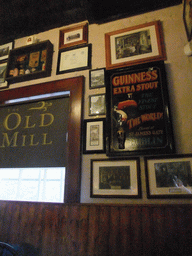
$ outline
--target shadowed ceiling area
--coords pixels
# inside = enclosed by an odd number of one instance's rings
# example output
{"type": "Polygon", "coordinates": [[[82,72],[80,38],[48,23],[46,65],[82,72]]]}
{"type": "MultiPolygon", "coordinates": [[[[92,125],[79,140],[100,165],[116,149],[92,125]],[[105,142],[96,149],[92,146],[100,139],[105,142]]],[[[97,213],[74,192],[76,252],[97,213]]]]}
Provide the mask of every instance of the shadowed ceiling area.
{"type": "Polygon", "coordinates": [[[0,0],[0,44],[5,43],[18,38],[35,34],[54,28],[68,25],[86,20],[91,24],[95,23],[100,24],[122,18],[127,17],[163,8],[183,3],[182,0],[120,0],[122,1],[114,0],[0,0]]]}

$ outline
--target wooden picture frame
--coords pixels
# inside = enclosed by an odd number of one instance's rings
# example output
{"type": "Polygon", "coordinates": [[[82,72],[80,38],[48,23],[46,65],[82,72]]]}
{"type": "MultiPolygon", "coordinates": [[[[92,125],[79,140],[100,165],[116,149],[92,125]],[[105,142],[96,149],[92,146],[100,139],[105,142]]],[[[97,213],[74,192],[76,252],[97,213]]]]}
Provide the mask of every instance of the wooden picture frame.
{"type": "Polygon", "coordinates": [[[192,154],[176,154],[174,155],[150,156],[144,158],[146,175],[147,187],[147,197],[150,198],[192,198],[192,154]]]}
{"type": "Polygon", "coordinates": [[[139,158],[135,158],[123,159],[91,159],[91,197],[110,198],[141,198],[141,194],[140,171],[140,162],[139,158]]]}
{"type": "Polygon", "coordinates": [[[89,88],[92,89],[100,88],[105,86],[105,68],[99,68],[101,69],[97,69],[91,70],[89,72],[89,88]]]}
{"type": "Polygon", "coordinates": [[[4,62],[0,63],[0,90],[8,87],[8,82],[5,80],[7,67],[7,62],[4,62]]]}
{"type": "Polygon", "coordinates": [[[106,113],[106,106],[105,102],[106,102],[105,94],[93,94],[95,95],[90,95],[89,98],[89,116],[105,115],[106,113]]]}
{"type": "Polygon", "coordinates": [[[183,18],[184,24],[186,31],[188,41],[190,41],[192,38],[192,1],[190,0],[184,0],[183,3],[183,18]]]}
{"type": "Polygon", "coordinates": [[[146,155],[155,154],[174,153],[174,142],[169,103],[165,66],[163,61],[159,61],[135,66],[132,67],[106,71],[106,95],[107,115],[106,113],[107,125],[106,133],[107,140],[106,151],[108,156],[146,155]]]}
{"type": "Polygon", "coordinates": [[[10,50],[14,49],[13,48],[13,42],[8,43],[3,45],[0,45],[0,61],[8,59],[10,50]]]}
{"type": "Polygon", "coordinates": [[[88,42],[88,23],[77,26],[71,27],[72,28],[63,29],[59,31],[60,35],[59,36],[59,49],[61,49],[65,48],[70,47],[81,44],[87,44],[88,42]]]}
{"type": "Polygon", "coordinates": [[[105,119],[91,119],[87,120],[84,120],[83,135],[84,133],[83,146],[83,153],[86,154],[101,153],[105,153],[105,119]]]}
{"type": "Polygon", "coordinates": [[[91,67],[91,60],[92,44],[87,44],[89,45],[83,45],[77,46],[70,48],[64,48],[60,50],[59,51],[58,61],[57,68],[57,74],[61,74],[71,72],[83,70],[92,68],[91,67]]]}
{"type": "Polygon", "coordinates": [[[165,48],[163,39],[163,35],[160,21],[155,21],[144,24],[116,31],[110,32],[105,34],[105,40],[106,62],[106,69],[111,69],[139,64],[153,61],[166,60],[165,48]]]}

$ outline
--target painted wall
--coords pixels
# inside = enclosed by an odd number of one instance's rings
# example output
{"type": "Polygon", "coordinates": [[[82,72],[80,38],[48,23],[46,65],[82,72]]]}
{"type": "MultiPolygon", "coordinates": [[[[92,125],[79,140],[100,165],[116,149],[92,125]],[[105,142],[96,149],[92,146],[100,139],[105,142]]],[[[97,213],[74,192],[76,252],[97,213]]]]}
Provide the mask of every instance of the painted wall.
{"type": "MultiPolygon", "coordinates": [[[[192,90],[192,57],[188,57],[184,55],[184,47],[187,43],[187,38],[182,17],[183,8],[181,4],[177,6],[171,7],[156,11],[99,25],[93,24],[89,26],[89,41],[92,45],[92,69],[101,68],[105,67],[105,47],[104,34],[108,32],[130,27],[152,21],[159,20],[162,22],[167,59],[165,62],[166,66],[171,114],[172,112],[173,129],[177,153],[191,153],[192,143],[192,138],[191,134],[192,128],[192,102],[191,98],[192,90]]],[[[95,155],[82,155],[82,170],[81,193],[81,203],[136,203],[191,203],[192,201],[188,199],[176,200],[148,200],[146,196],[146,190],[144,168],[143,158],[141,156],[141,169],[142,191],[142,199],[133,200],[123,199],[96,199],[90,198],[90,160],[93,159],[106,158],[106,155],[102,154],[95,155]]],[[[84,119],[91,119],[88,115],[88,100],[90,94],[99,94],[105,92],[105,88],[90,90],[89,87],[89,70],[70,73],[60,75],[56,75],[57,62],[58,56],[59,30],[65,28],[62,27],[34,35],[41,41],[50,40],[54,46],[53,62],[52,67],[52,75],[48,78],[33,80],[28,82],[18,83],[10,86],[10,88],[25,86],[56,80],[83,75],[85,78],[84,114],[84,119]]],[[[15,41],[15,48],[26,45],[26,38],[22,38],[15,41]]]]}

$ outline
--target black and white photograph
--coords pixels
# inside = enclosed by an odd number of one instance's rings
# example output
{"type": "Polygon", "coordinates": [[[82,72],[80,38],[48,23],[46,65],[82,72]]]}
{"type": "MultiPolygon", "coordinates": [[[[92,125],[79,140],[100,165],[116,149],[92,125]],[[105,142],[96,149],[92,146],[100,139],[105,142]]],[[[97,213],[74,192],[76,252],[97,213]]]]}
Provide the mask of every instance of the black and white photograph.
{"type": "Polygon", "coordinates": [[[5,81],[7,66],[7,62],[3,62],[5,63],[1,63],[0,66],[0,89],[5,88],[9,85],[8,84],[7,81],[5,81]]]}
{"type": "Polygon", "coordinates": [[[101,68],[103,69],[99,69],[91,70],[89,72],[89,88],[92,89],[103,87],[105,86],[105,68],[101,68]]]}
{"type": "Polygon", "coordinates": [[[12,49],[13,45],[13,43],[6,43],[8,44],[0,45],[0,60],[3,60],[8,59],[10,50],[12,49]]]}
{"type": "Polygon", "coordinates": [[[90,95],[89,98],[89,114],[90,116],[95,115],[105,115],[106,113],[106,106],[105,102],[106,102],[105,98],[105,94],[98,94],[96,95],[90,95]]]}

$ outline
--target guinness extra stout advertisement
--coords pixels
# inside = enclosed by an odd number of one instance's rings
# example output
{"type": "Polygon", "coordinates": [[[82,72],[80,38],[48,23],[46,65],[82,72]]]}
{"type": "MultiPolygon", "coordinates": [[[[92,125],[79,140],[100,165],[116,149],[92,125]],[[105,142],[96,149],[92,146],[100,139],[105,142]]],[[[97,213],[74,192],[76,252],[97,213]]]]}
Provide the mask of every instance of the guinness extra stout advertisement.
{"type": "Polygon", "coordinates": [[[164,62],[160,61],[135,66],[127,68],[106,71],[106,88],[107,110],[107,123],[108,127],[107,132],[107,155],[111,156],[115,155],[144,154],[157,154],[170,153],[174,151],[173,142],[173,136],[170,115],[166,76],[164,62]]]}

